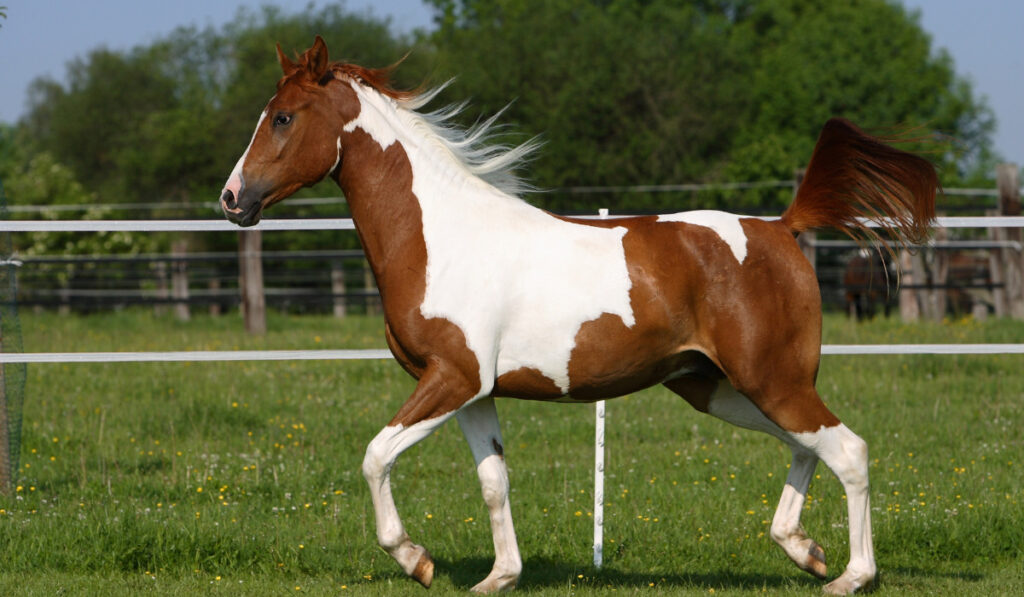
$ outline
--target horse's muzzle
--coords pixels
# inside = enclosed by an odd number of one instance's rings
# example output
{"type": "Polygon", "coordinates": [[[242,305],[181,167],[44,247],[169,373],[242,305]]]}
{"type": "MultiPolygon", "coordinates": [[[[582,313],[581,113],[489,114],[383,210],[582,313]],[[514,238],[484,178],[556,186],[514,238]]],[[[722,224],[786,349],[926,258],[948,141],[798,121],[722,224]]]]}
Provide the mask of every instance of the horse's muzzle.
{"type": "Polygon", "coordinates": [[[260,220],[262,209],[261,203],[258,199],[246,201],[244,197],[240,197],[236,196],[235,192],[227,188],[223,190],[220,199],[220,205],[227,219],[233,223],[243,227],[247,227],[257,224],[260,220]]]}

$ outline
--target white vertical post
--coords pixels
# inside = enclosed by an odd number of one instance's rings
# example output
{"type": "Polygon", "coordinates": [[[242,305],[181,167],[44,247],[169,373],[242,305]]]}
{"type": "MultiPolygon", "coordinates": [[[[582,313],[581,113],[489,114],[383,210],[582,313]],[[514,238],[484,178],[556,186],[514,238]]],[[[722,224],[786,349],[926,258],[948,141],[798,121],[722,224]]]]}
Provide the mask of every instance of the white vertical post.
{"type": "Polygon", "coordinates": [[[595,433],[595,463],[594,494],[594,534],[593,555],[595,568],[601,568],[603,561],[603,520],[604,486],[604,456],[605,434],[605,401],[601,400],[595,403],[596,416],[595,433]]]}
{"type": "MultiPolygon", "coordinates": [[[[605,464],[604,460],[605,440],[605,402],[602,400],[595,403],[595,460],[594,483],[594,532],[593,555],[595,568],[600,569],[603,563],[603,517],[604,495],[604,472],[605,464]]],[[[602,220],[608,217],[608,209],[602,207],[599,211],[599,216],[602,220]]]]}

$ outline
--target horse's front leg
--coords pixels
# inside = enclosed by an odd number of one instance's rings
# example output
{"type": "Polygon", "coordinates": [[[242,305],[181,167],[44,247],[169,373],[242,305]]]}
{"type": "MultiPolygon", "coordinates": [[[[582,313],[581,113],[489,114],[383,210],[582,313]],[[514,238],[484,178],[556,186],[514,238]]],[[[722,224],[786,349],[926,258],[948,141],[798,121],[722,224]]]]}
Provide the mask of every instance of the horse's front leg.
{"type": "Polygon", "coordinates": [[[404,528],[391,493],[390,472],[399,454],[429,435],[452,416],[456,410],[473,397],[469,384],[459,383],[461,377],[444,367],[438,366],[425,371],[413,393],[394,418],[368,445],[363,463],[363,473],[368,483],[375,512],[378,542],[399,564],[405,572],[426,587],[431,584],[434,572],[434,563],[428,551],[411,541],[404,528]]]}
{"type": "Polygon", "coordinates": [[[457,419],[474,456],[484,499],[489,511],[495,551],[495,560],[491,573],[471,590],[475,592],[490,593],[514,588],[521,572],[522,566],[511,515],[509,500],[509,479],[503,455],[502,439],[494,399],[486,396],[470,404],[458,412],[457,419]]]}

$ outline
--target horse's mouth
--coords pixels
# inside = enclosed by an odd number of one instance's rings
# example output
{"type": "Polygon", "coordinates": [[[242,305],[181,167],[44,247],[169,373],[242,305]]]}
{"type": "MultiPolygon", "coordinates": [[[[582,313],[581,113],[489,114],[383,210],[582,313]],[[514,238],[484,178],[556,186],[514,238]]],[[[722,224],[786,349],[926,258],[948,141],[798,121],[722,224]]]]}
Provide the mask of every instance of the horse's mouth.
{"type": "Polygon", "coordinates": [[[234,193],[228,189],[224,189],[220,198],[220,205],[224,214],[228,220],[242,227],[249,227],[258,223],[261,218],[263,207],[262,202],[258,201],[249,202],[248,205],[243,205],[242,201],[237,200],[234,193]]]}

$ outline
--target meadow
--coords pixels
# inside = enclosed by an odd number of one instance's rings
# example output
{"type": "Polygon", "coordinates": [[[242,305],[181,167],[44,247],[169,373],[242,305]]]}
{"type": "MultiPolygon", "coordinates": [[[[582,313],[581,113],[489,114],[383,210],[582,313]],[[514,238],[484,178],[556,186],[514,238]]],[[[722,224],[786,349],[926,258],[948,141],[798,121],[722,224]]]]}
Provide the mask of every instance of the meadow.
{"type": "MultiPolygon", "coordinates": [[[[80,364],[29,365],[21,461],[15,493],[0,497],[0,595],[323,595],[464,594],[490,570],[491,536],[472,461],[456,424],[449,424],[400,458],[392,476],[396,499],[411,538],[430,549],[438,565],[429,593],[407,578],[376,544],[370,500],[360,470],[365,445],[394,414],[414,385],[394,361],[80,364]]],[[[512,485],[512,506],[525,566],[518,592],[529,595],[734,594],[818,595],[824,584],[794,568],[766,534],[786,473],[790,454],[779,442],[699,414],[668,391],[653,389],[608,403],[605,564],[599,571],[591,565],[593,407],[500,400],[499,407],[512,485]]],[[[872,515],[882,595],[1024,595],[1024,379],[1021,356],[824,356],[817,386],[830,407],[871,446],[872,515]]],[[[182,323],[141,309],[101,315],[22,314],[24,351],[199,350],[384,347],[380,318],[270,315],[266,337],[248,337],[237,314],[182,323]]],[[[826,343],[949,342],[1021,342],[1024,323],[998,320],[906,325],[886,319],[860,325],[827,315],[826,343]]],[[[845,504],[841,485],[819,464],[804,514],[804,527],[825,549],[833,578],[848,558],[845,504]]]]}

